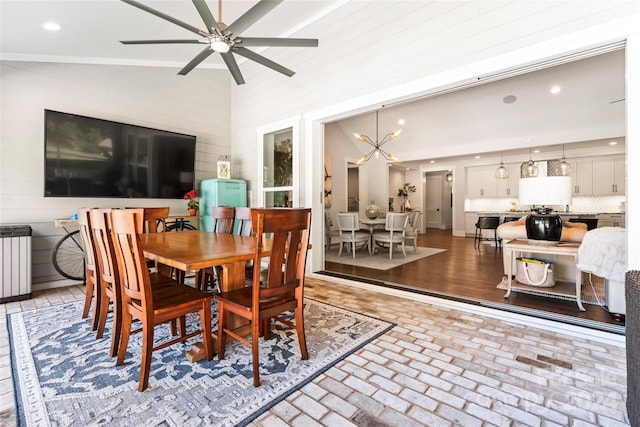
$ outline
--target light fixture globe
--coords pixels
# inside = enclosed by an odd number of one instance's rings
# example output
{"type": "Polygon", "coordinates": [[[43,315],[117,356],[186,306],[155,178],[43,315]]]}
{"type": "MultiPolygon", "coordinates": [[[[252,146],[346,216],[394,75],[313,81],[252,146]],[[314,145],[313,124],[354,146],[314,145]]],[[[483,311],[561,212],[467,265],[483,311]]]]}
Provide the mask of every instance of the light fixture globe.
{"type": "Polygon", "coordinates": [[[502,162],[501,162],[499,167],[496,169],[495,173],[495,177],[498,179],[507,179],[509,176],[509,172],[502,162]]]}
{"type": "Polygon", "coordinates": [[[560,172],[562,176],[568,176],[571,174],[572,170],[572,166],[563,158],[560,164],[560,172]]]}
{"type": "Polygon", "coordinates": [[[534,162],[530,160],[524,164],[523,167],[523,176],[529,178],[536,177],[538,174],[538,169],[534,162]]]}

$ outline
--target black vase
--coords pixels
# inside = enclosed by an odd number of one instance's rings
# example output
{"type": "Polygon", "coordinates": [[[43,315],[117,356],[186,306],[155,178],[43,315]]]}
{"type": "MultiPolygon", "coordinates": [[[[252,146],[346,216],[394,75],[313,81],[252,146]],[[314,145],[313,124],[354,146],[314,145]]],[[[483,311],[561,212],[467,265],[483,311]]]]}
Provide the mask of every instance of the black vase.
{"type": "Polygon", "coordinates": [[[525,222],[526,226],[527,237],[532,240],[549,241],[555,242],[560,241],[562,232],[562,220],[560,216],[555,213],[552,213],[548,211],[532,211],[526,218],[525,222]]]}

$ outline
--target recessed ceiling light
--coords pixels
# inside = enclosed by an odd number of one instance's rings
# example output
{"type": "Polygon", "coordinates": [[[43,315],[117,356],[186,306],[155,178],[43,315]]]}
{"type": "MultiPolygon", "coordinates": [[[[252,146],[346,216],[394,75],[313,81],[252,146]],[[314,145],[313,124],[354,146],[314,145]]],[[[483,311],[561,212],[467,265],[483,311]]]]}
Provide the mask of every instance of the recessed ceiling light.
{"type": "Polygon", "coordinates": [[[550,90],[550,91],[552,94],[556,94],[560,93],[561,89],[561,87],[559,86],[553,86],[550,90]]]}
{"type": "Polygon", "coordinates": [[[474,157],[476,158],[474,159],[479,159],[482,157],[478,155],[474,157]]]}
{"type": "Polygon", "coordinates": [[[435,163],[435,160],[431,160],[430,162],[431,164],[435,163]]]}
{"type": "Polygon", "coordinates": [[[540,150],[538,149],[534,150],[533,149],[533,153],[540,153],[540,150]]]}
{"type": "Polygon", "coordinates": [[[408,171],[412,170],[408,167],[404,169],[407,171],[408,171]]]}
{"type": "Polygon", "coordinates": [[[399,119],[398,122],[398,124],[402,126],[403,125],[405,124],[405,120],[403,119],[399,119]]]}
{"type": "Polygon", "coordinates": [[[610,146],[617,145],[617,141],[610,141],[609,144],[610,146]]]}
{"type": "Polygon", "coordinates": [[[61,29],[61,26],[55,22],[51,21],[50,21],[42,24],[42,28],[43,28],[49,31],[57,31],[61,29]]]}
{"type": "Polygon", "coordinates": [[[510,104],[514,103],[517,99],[517,97],[513,95],[508,95],[503,98],[503,102],[506,104],[510,104]]]}

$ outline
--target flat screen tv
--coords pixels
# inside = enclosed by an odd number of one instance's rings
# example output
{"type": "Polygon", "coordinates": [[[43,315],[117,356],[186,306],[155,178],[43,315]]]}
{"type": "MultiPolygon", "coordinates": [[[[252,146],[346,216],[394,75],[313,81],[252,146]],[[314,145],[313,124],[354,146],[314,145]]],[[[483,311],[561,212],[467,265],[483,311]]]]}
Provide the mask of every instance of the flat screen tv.
{"type": "Polygon", "coordinates": [[[45,196],[56,197],[104,197],[181,199],[194,185],[194,170],[196,137],[183,134],[49,110],[45,110],[45,196]]]}

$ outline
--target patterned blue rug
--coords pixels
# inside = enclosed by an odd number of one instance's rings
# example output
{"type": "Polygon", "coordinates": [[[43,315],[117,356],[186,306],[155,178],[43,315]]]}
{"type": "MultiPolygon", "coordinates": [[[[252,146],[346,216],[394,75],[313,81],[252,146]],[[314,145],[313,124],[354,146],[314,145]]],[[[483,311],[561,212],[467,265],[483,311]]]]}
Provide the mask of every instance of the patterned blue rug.
{"type": "MultiPolygon", "coordinates": [[[[131,337],[124,366],[115,367],[115,359],[108,356],[111,332],[108,328],[103,339],[97,340],[89,328],[90,319],[81,319],[82,303],[78,302],[8,315],[12,365],[20,426],[49,425],[72,426],[100,425],[119,426],[190,426],[203,424],[221,426],[245,425],[338,362],[394,326],[386,322],[305,298],[305,322],[309,360],[300,360],[298,341],[294,331],[279,325],[269,341],[260,339],[261,387],[253,388],[250,348],[237,342],[228,344],[224,359],[191,363],[184,356],[199,336],[183,345],[179,344],[154,352],[148,389],[141,393],[137,391],[141,349],[141,333],[131,337]]],[[[170,329],[164,325],[155,329],[158,340],[166,338],[170,329]]],[[[217,319],[213,319],[214,330],[217,330],[217,319]]],[[[197,315],[189,320],[199,323],[197,315]]],[[[215,301],[212,312],[217,317],[215,301]]]]}

